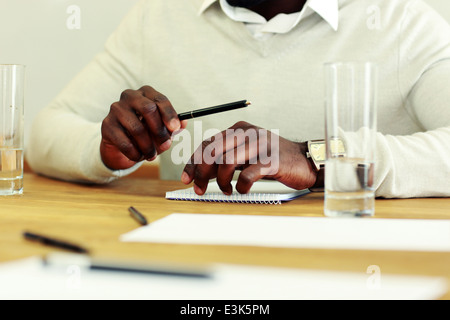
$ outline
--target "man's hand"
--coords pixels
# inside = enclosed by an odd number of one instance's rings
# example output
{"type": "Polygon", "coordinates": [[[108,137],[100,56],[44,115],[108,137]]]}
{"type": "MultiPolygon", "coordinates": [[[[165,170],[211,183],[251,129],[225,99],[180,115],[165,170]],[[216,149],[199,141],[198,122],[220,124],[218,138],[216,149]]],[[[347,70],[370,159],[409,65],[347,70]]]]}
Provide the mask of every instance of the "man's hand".
{"type": "Polygon", "coordinates": [[[306,147],[304,143],[296,143],[285,139],[271,132],[244,122],[239,122],[230,128],[204,141],[192,156],[189,162],[185,167],[181,179],[183,183],[188,184],[194,181],[194,191],[200,195],[205,194],[209,180],[215,178],[221,190],[226,194],[232,194],[231,181],[236,170],[241,170],[236,186],[237,191],[241,193],[248,193],[253,183],[262,178],[277,180],[290,187],[297,189],[312,187],[316,181],[316,173],[313,169],[311,164],[305,156],[306,147]]]}
{"type": "Polygon", "coordinates": [[[137,90],[125,90],[120,97],[120,101],[116,102],[111,105],[109,115],[103,120],[101,130],[102,138],[100,149],[102,159],[105,165],[113,170],[126,169],[131,167],[138,162],[145,160],[153,161],[157,155],[169,149],[172,143],[171,137],[173,133],[178,131],[186,127],[188,121],[180,121],[175,110],[166,96],[165,96],[149,86],[144,86],[137,90]]]}

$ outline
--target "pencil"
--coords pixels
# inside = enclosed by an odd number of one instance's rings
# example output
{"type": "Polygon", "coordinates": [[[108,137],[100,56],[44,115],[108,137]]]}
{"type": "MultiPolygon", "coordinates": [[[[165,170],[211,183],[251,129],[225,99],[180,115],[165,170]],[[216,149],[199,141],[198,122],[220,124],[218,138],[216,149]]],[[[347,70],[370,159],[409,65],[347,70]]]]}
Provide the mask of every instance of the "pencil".
{"type": "Polygon", "coordinates": [[[76,264],[77,265],[93,271],[110,271],[114,272],[150,274],[165,276],[174,276],[200,278],[212,278],[214,270],[210,266],[199,264],[181,264],[169,262],[156,261],[152,262],[144,262],[125,260],[107,260],[91,258],[79,259],[78,255],[55,253],[51,253],[51,254],[44,256],[42,260],[46,266],[57,266],[62,267],[76,264]]]}
{"type": "Polygon", "coordinates": [[[146,225],[148,224],[146,218],[137,210],[133,207],[131,207],[133,206],[129,207],[129,211],[131,216],[135,219],[142,225],[146,225]]]}
{"type": "Polygon", "coordinates": [[[89,251],[88,250],[77,245],[72,244],[65,241],[60,240],[41,235],[29,232],[24,232],[23,234],[24,238],[28,240],[37,242],[50,246],[75,252],[78,253],[86,253],[89,251]]]}
{"type": "Polygon", "coordinates": [[[179,119],[182,120],[195,118],[213,114],[237,109],[242,108],[249,106],[251,102],[247,100],[240,100],[242,101],[238,101],[221,105],[190,111],[178,114],[179,119]]]}

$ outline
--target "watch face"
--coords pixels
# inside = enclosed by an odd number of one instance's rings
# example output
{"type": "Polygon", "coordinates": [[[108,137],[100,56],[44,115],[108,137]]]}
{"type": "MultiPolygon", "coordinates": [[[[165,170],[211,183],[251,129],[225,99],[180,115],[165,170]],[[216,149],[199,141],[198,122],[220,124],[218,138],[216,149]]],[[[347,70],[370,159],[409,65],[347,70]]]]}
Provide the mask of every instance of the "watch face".
{"type": "MultiPolygon", "coordinates": [[[[325,141],[311,141],[309,144],[309,153],[313,160],[317,163],[323,164],[326,159],[326,145],[325,141]]],[[[342,140],[338,138],[334,138],[329,140],[330,146],[330,151],[329,153],[330,157],[341,157],[345,156],[345,148],[344,144],[342,140]]]]}
{"type": "Polygon", "coordinates": [[[313,159],[318,162],[322,162],[325,161],[325,143],[321,142],[317,143],[312,143],[310,146],[309,151],[313,159]]]}
{"type": "Polygon", "coordinates": [[[330,139],[330,156],[333,157],[341,157],[345,156],[345,149],[344,144],[342,140],[338,138],[333,138],[335,139],[330,139]]]}

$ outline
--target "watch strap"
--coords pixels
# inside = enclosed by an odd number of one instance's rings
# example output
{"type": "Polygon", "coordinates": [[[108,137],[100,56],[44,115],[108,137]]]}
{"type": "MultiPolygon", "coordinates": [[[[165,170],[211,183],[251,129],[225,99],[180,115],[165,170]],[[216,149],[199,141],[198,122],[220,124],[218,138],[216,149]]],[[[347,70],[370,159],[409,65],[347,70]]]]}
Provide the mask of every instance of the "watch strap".
{"type": "Polygon", "coordinates": [[[320,163],[315,160],[310,151],[311,145],[314,144],[321,143],[325,144],[325,140],[321,139],[322,140],[311,140],[307,141],[306,145],[307,147],[306,152],[306,156],[309,160],[314,170],[316,170],[317,174],[316,183],[311,187],[307,189],[312,192],[323,192],[324,190],[324,182],[325,166],[324,162],[320,162],[320,163]]]}

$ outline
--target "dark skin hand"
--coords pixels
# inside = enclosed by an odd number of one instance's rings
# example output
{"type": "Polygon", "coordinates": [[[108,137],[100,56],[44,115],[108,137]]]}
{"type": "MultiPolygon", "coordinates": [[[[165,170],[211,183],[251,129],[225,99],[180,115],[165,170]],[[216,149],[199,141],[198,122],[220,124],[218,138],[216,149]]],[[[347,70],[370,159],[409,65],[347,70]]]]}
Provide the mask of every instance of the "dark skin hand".
{"type": "Polygon", "coordinates": [[[180,121],[175,110],[169,100],[165,96],[149,86],[144,86],[138,90],[126,90],[120,95],[120,100],[112,104],[108,116],[103,120],[101,129],[102,137],[100,148],[101,157],[105,165],[112,170],[127,169],[139,162],[145,160],[151,161],[155,159],[157,155],[169,149],[172,142],[171,138],[174,133],[186,127],[188,121],[180,121]]]}
{"type": "Polygon", "coordinates": [[[241,170],[236,185],[236,190],[240,193],[247,194],[255,181],[262,179],[276,180],[295,189],[302,189],[314,186],[317,179],[317,174],[313,168],[311,162],[305,157],[306,149],[305,144],[293,142],[278,136],[268,131],[245,122],[241,121],[230,128],[203,142],[192,156],[190,162],[185,167],[181,179],[183,183],[188,184],[194,181],[194,189],[197,194],[201,195],[205,193],[210,179],[215,178],[221,190],[226,194],[231,194],[232,190],[231,181],[236,170],[241,170]]]}

